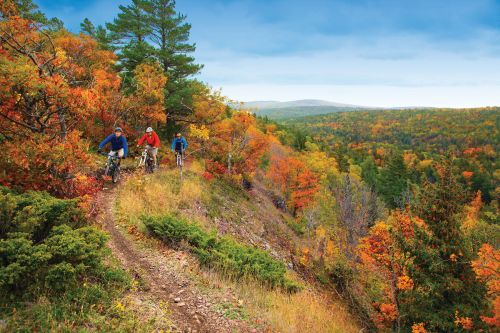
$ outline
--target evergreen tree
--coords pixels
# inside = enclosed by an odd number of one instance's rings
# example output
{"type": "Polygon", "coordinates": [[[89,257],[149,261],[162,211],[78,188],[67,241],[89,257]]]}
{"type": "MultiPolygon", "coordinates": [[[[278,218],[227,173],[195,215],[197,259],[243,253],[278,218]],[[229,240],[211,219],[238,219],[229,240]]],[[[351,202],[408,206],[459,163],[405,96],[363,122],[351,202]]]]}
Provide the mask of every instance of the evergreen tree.
{"type": "Polygon", "coordinates": [[[480,328],[482,324],[479,315],[485,307],[485,287],[476,278],[471,266],[471,262],[474,254],[466,237],[461,230],[460,214],[463,207],[464,200],[463,191],[452,172],[451,163],[447,162],[439,168],[439,178],[435,184],[426,183],[419,197],[419,201],[413,209],[417,216],[424,221],[425,225],[414,225],[415,234],[413,239],[409,241],[403,237],[396,237],[399,247],[406,258],[408,275],[414,283],[414,287],[399,294],[399,301],[402,317],[407,328],[416,323],[425,323],[430,332],[448,332],[460,330],[455,321],[457,317],[472,319],[476,328],[480,328]]]}
{"type": "Polygon", "coordinates": [[[375,190],[377,181],[378,173],[377,167],[374,162],[372,157],[368,156],[363,162],[360,166],[361,166],[362,170],[362,177],[365,183],[369,185],[372,190],[375,190]]]}
{"type": "Polygon", "coordinates": [[[85,18],[83,22],[79,24],[81,33],[88,35],[96,39],[100,47],[101,48],[107,50],[111,50],[114,48],[110,44],[111,40],[109,34],[103,26],[99,25],[96,28],[94,25],[88,18],[85,18]]]}
{"type": "Polygon", "coordinates": [[[166,107],[170,113],[179,116],[190,112],[191,96],[197,89],[189,78],[200,71],[202,66],[194,63],[194,59],[191,55],[195,50],[195,44],[188,43],[191,25],[185,22],[187,16],[176,13],[174,0],[133,0],[129,6],[120,6],[120,12],[113,22],[106,25],[110,33],[111,38],[119,50],[120,64],[125,86],[131,83],[131,74],[138,64],[153,59],[157,61],[162,65],[168,77],[168,81],[165,93],[166,99],[166,107]]]}
{"type": "Polygon", "coordinates": [[[388,159],[385,166],[380,171],[377,181],[377,191],[390,208],[404,208],[407,203],[405,198],[408,193],[409,187],[409,176],[402,154],[394,151],[388,159]]]}

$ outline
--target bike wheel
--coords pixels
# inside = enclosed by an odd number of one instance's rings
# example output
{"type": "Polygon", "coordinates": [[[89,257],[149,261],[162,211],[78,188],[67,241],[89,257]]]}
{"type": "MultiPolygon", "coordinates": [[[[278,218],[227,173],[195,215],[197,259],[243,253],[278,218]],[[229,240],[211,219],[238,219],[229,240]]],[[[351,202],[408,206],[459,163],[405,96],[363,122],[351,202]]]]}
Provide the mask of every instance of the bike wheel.
{"type": "Polygon", "coordinates": [[[150,159],[148,159],[145,164],[145,169],[146,173],[153,173],[154,169],[153,165],[153,161],[150,159]]]}
{"type": "Polygon", "coordinates": [[[114,171],[113,169],[112,180],[113,183],[117,183],[119,181],[120,175],[120,170],[119,166],[115,166],[114,171]]]}

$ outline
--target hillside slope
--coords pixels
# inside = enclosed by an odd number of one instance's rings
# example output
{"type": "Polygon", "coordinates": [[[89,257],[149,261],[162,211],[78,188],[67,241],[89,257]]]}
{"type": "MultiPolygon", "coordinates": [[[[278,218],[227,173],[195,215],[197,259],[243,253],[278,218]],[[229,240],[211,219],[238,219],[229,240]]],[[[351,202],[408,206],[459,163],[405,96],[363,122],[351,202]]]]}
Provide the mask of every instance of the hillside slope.
{"type": "Polygon", "coordinates": [[[116,191],[115,224],[106,224],[114,239],[118,230],[129,243],[140,263],[128,263],[119,249],[112,245],[115,253],[128,268],[135,272],[139,279],[153,285],[148,288],[159,292],[152,298],[167,300],[175,327],[186,330],[191,329],[204,332],[356,332],[360,329],[340,302],[306,282],[294,269],[294,250],[302,242],[286,224],[287,215],[275,208],[265,189],[260,187],[247,191],[238,188],[222,180],[207,181],[200,176],[201,167],[194,161],[182,183],[176,170],[161,170],[156,174],[148,176],[138,175],[131,178],[116,191]],[[215,265],[201,265],[186,243],[164,243],[154,239],[143,223],[144,216],[157,216],[173,215],[199,224],[206,230],[215,230],[220,236],[229,237],[242,246],[261,248],[278,261],[285,263],[288,268],[287,277],[297,282],[301,287],[301,291],[291,294],[280,289],[267,287],[251,276],[240,278],[230,278],[232,272],[219,270],[215,265]]]}

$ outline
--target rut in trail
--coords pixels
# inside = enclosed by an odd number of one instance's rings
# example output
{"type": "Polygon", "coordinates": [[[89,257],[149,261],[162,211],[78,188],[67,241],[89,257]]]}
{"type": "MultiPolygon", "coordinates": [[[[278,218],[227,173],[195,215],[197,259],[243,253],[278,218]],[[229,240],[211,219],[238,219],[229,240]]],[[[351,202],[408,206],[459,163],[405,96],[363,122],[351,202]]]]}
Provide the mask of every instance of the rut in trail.
{"type": "Polygon", "coordinates": [[[115,219],[113,209],[117,194],[115,188],[98,194],[97,200],[103,206],[97,220],[110,236],[108,244],[114,255],[120,262],[123,268],[127,270],[144,283],[145,287],[135,293],[134,297],[143,301],[168,302],[174,324],[172,328],[174,332],[258,332],[244,323],[226,318],[211,307],[211,301],[207,296],[200,293],[192,286],[188,278],[180,272],[175,263],[178,258],[166,255],[159,249],[145,248],[129,237],[125,236],[118,228],[115,219]]]}

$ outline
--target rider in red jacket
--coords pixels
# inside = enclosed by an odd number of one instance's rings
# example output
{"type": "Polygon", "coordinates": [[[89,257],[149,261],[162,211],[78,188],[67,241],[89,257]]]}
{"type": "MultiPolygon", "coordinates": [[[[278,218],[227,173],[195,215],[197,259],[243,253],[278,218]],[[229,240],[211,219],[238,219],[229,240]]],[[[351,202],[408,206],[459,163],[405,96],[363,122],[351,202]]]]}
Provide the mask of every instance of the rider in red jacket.
{"type": "Polygon", "coordinates": [[[157,156],[158,148],[160,144],[160,140],[158,136],[153,130],[151,127],[148,127],[145,134],[139,139],[137,146],[138,147],[142,145],[146,142],[147,146],[146,146],[153,157],[154,165],[157,166],[157,156]]]}

